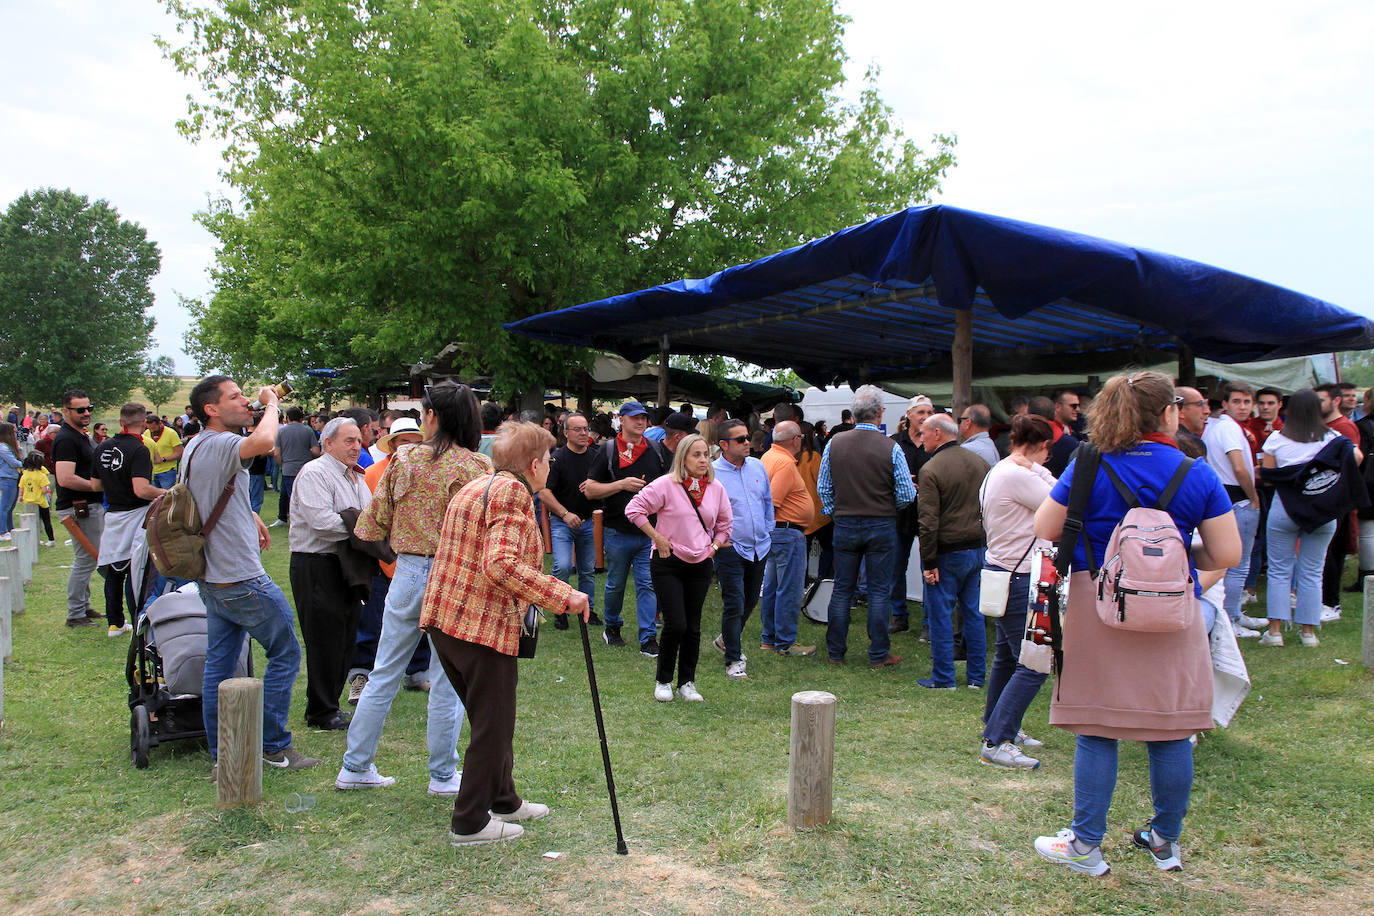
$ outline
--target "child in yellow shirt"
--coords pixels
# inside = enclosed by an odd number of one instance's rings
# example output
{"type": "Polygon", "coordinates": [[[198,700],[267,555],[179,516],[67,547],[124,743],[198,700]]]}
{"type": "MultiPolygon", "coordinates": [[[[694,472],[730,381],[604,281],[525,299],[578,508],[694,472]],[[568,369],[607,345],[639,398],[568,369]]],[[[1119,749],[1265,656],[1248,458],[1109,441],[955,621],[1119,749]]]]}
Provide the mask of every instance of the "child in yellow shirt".
{"type": "Polygon", "coordinates": [[[23,502],[35,504],[46,531],[47,539],[43,544],[50,547],[56,545],[52,525],[48,497],[51,492],[51,481],[44,467],[42,454],[35,451],[24,460],[22,473],[19,481],[20,497],[23,502]]]}

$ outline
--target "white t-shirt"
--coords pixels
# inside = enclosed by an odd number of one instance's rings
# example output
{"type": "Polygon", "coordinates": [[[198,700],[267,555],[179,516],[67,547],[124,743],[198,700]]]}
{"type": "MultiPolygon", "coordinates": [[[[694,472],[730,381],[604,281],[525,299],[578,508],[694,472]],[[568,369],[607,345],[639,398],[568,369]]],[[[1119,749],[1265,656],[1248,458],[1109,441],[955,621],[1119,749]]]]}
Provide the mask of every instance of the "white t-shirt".
{"type": "Polygon", "coordinates": [[[1243,430],[1235,420],[1227,414],[1217,418],[1208,419],[1202,438],[1207,448],[1207,461],[1225,486],[1239,486],[1241,482],[1237,478],[1228,453],[1239,450],[1248,479],[1253,483],[1253,456],[1243,430]]]}
{"type": "Polygon", "coordinates": [[[1261,451],[1274,457],[1277,465],[1281,467],[1303,464],[1315,457],[1327,443],[1339,435],[1333,430],[1328,430],[1320,441],[1308,443],[1300,443],[1290,439],[1281,430],[1271,434],[1266,440],[1261,451]]]}

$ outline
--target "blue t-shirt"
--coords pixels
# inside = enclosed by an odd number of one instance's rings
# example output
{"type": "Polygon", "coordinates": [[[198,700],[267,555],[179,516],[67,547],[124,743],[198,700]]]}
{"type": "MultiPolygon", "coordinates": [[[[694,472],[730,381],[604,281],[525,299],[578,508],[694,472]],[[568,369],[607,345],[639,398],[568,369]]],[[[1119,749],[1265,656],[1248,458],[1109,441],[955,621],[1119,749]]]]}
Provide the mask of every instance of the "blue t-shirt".
{"type": "MultiPolygon", "coordinates": [[[[1143,505],[1151,505],[1165,487],[1185,457],[1178,449],[1155,442],[1143,442],[1126,452],[1101,456],[1103,463],[1109,464],[1125,484],[1135,492],[1143,505]]],[[[1167,509],[1186,543],[1191,549],[1193,531],[1201,521],[1221,516],[1232,510],[1231,501],[1214,470],[1203,460],[1195,461],[1167,509]]],[[[1099,470],[1084,513],[1084,525],[1097,565],[1101,564],[1111,534],[1129,508],[1104,470],[1099,470]]],[[[1050,498],[1067,507],[1077,461],[1075,457],[1051,491],[1050,498]]],[[[1089,568],[1080,537],[1074,545],[1072,569],[1086,572],[1089,568]]],[[[1198,596],[1197,574],[1190,555],[1190,569],[1198,596]]]]}

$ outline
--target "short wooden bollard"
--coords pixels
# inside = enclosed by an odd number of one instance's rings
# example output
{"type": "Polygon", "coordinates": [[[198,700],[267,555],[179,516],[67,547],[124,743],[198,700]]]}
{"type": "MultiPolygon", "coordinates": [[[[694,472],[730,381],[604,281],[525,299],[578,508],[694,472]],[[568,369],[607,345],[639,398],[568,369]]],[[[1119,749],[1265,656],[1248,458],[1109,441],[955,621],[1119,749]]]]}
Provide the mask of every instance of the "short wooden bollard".
{"type": "Polygon", "coordinates": [[[23,586],[22,565],[19,555],[19,547],[12,546],[0,547],[0,577],[7,577],[11,599],[11,615],[23,614],[25,605],[23,586]]]}
{"type": "Polygon", "coordinates": [[[257,804],[262,798],[263,733],[263,682],[255,678],[231,678],[220,683],[218,693],[217,803],[220,808],[257,804]]]}
{"type": "Polygon", "coordinates": [[[38,546],[41,541],[40,533],[41,527],[41,521],[36,514],[28,514],[20,517],[18,527],[31,532],[32,537],[24,539],[28,550],[28,557],[31,565],[36,565],[38,561],[38,546]]]}
{"type": "Polygon", "coordinates": [[[8,578],[0,576],[0,660],[7,661],[12,657],[12,604],[8,578]]]}
{"type": "Polygon", "coordinates": [[[804,691],[793,694],[791,705],[791,729],[788,792],[788,826],[794,830],[828,823],[832,815],[834,739],[836,716],[836,696],[824,691],[804,691]]]}
{"type": "Polygon", "coordinates": [[[15,527],[11,533],[12,541],[17,548],[20,560],[22,582],[27,586],[32,580],[32,570],[34,562],[33,554],[36,553],[36,532],[30,527],[15,527]]]}
{"type": "Polygon", "coordinates": [[[1364,587],[1362,617],[1362,662],[1367,669],[1374,669],[1374,609],[1374,576],[1365,576],[1364,581],[1364,587]]]}
{"type": "Polygon", "coordinates": [[[595,568],[599,571],[605,569],[604,546],[604,509],[594,509],[592,515],[593,533],[595,556],[595,568]]]}

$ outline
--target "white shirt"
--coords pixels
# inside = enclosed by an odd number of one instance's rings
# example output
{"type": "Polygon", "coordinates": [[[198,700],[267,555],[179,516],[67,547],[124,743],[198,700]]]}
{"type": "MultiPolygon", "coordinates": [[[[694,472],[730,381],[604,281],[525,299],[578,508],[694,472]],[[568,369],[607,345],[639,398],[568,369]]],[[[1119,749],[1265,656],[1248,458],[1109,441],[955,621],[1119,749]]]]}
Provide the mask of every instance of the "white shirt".
{"type": "Polygon", "coordinates": [[[348,531],[339,513],[348,508],[363,511],[371,500],[371,493],[362,474],[356,472],[331,455],[326,453],[304,465],[296,477],[292,490],[290,521],[290,544],[292,552],[317,553],[335,553],[338,543],[347,539],[348,531]]]}
{"type": "Polygon", "coordinates": [[[1204,443],[1207,447],[1207,462],[1217,474],[1223,484],[1229,486],[1241,486],[1227,453],[1240,450],[1247,479],[1254,483],[1253,458],[1244,431],[1232,417],[1224,414],[1219,418],[1209,418],[1202,437],[1204,443]]]}
{"type": "Polygon", "coordinates": [[[1340,435],[1333,430],[1329,430],[1320,441],[1309,443],[1300,443],[1290,439],[1280,430],[1273,433],[1267,438],[1261,451],[1274,457],[1278,467],[1304,464],[1318,454],[1325,444],[1340,435]]]}

